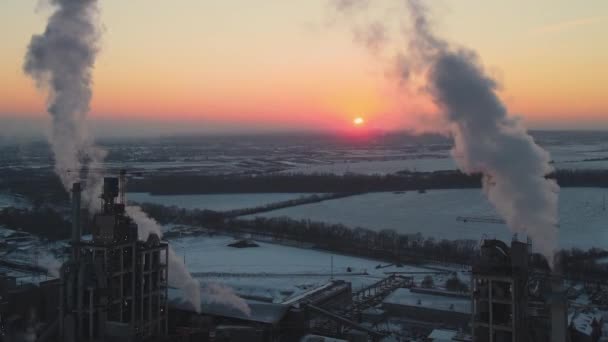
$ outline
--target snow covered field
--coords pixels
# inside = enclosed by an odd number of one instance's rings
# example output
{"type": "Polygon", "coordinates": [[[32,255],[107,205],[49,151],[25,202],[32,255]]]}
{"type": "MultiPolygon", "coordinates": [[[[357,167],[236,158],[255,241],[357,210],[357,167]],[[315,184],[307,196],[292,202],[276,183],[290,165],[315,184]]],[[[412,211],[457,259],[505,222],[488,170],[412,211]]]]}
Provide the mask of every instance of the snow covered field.
{"type": "Polygon", "coordinates": [[[67,256],[62,254],[62,250],[69,246],[68,241],[58,241],[52,242],[46,241],[38,237],[24,232],[20,232],[0,226],[0,259],[20,264],[24,264],[37,265],[47,269],[48,275],[39,274],[32,276],[32,273],[15,271],[11,269],[0,267],[0,272],[4,272],[16,277],[19,283],[24,282],[35,282],[47,280],[49,276],[58,276],[61,264],[67,256]]]}
{"type": "MultiPolygon", "coordinates": [[[[374,268],[381,263],[374,260],[334,254],[322,251],[258,242],[259,247],[247,248],[226,247],[235,239],[225,236],[197,236],[170,240],[171,244],[180,257],[185,257],[187,266],[197,279],[204,283],[216,282],[228,285],[241,295],[257,297],[279,302],[326,283],[330,280],[332,271],[331,265],[333,256],[333,268],[334,278],[352,282],[353,291],[377,281],[387,276],[384,272],[398,271],[421,272],[437,272],[433,270],[418,267],[406,266],[398,268],[394,266],[380,269],[374,268]],[[351,267],[351,272],[347,272],[347,267],[351,267]]],[[[420,281],[426,274],[415,274],[415,280],[420,281]]]]}
{"type": "MultiPolygon", "coordinates": [[[[429,156],[412,156],[408,159],[403,159],[403,156],[387,156],[388,160],[359,161],[304,165],[283,171],[283,172],[305,174],[322,173],[343,174],[347,173],[368,174],[389,174],[401,171],[424,172],[451,170],[457,170],[456,164],[447,151],[446,153],[429,156]]],[[[608,169],[608,148],[598,145],[567,145],[565,146],[551,146],[547,147],[554,162],[554,167],[558,169],[608,169]]]]}
{"type": "Polygon", "coordinates": [[[0,209],[7,207],[25,207],[29,206],[29,203],[24,199],[20,197],[9,194],[4,193],[0,193],[0,209]]]}
{"type": "Polygon", "coordinates": [[[367,174],[367,175],[378,174],[389,174],[401,171],[424,172],[429,172],[443,170],[451,170],[456,169],[456,165],[450,157],[444,158],[430,158],[410,159],[396,160],[374,161],[343,162],[320,165],[309,165],[283,171],[287,173],[310,174],[321,174],[328,173],[342,175],[346,173],[367,174]]]}
{"type": "Polygon", "coordinates": [[[152,195],[148,193],[128,193],[127,197],[129,201],[141,203],[152,203],[170,206],[174,205],[186,209],[205,209],[219,211],[247,208],[251,208],[267,204],[295,199],[305,196],[309,196],[313,194],[291,193],[260,193],[253,194],[249,193],[243,194],[214,194],[192,195],[152,195]]]}
{"type": "MultiPolygon", "coordinates": [[[[308,219],[332,223],[340,223],[350,227],[362,227],[375,230],[392,229],[401,233],[421,233],[426,237],[433,237],[441,239],[481,239],[484,235],[510,241],[512,235],[505,225],[500,224],[463,222],[455,220],[459,216],[493,216],[497,215],[480,190],[476,189],[461,189],[457,190],[434,190],[423,194],[413,191],[400,194],[392,193],[374,193],[287,208],[261,214],[255,216],[274,217],[285,216],[296,219],[308,219]]],[[[604,210],[604,196],[608,197],[608,189],[594,188],[564,188],[560,194],[560,246],[565,247],[595,247],[608,248],[608,209],[604,210]]]]}

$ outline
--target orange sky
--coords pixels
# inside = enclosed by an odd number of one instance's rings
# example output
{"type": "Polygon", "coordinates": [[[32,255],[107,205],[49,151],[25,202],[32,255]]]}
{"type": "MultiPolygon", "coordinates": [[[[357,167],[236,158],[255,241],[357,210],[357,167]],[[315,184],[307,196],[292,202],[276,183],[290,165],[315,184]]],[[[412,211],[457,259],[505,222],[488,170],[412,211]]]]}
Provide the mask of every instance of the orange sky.
{"type": "MultiPolygon", "coordinates": [[[[194,130],[205,130],[206,125],[227,123],[233,126],[285,129],[339,129],[350,126],[354,117],[363,116],[370,127],[385,129],[403,129],[416,124],[416,117],[430,107],[414,105],[424,100],[400,97],[394,86],[394,80],[386,77],[387,67],[353,41],[349,26],[329,11],[326,0],[295,1],[267,0],[255,6],[248,0],[210,1],[182,0],[179,4],[158,0],[103,0],[101,9],[105,30],[101,53],[96,63],[92,116],[96,118],[150,121],[183,121],[194,130]]],[[[437,29],[451,40],[476,49],[487,67],[501,83],[501,95],[511,112],[521,116],[534,128],[608,128],[608,102],[605,89],[608,82],[608,45],[604,42],[608,31],[608,2],[600,0],[583,2],[540,0],[533,3],[521,0],[499,3],[477,0],[466,1],[446,0],[433,2],[437,29]]],[[[43,6],[35,12],[37,0],[3,0],[0,6],[0,20],[5,28],[0,34],[4,47],[0,57],[0,117],[44,116],[44,97],[21,70],[23,56],[31,35],[42,31],[50,10],[43,6]]]]}

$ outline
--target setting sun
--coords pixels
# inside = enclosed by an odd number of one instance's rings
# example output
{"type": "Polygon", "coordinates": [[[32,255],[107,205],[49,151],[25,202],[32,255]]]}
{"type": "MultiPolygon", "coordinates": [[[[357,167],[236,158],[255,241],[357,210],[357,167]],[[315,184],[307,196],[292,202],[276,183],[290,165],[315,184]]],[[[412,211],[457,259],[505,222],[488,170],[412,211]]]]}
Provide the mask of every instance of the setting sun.
{"type": "Polygon", "coordinates": [[[365,121],[364,120],[362,117],[356,117],[355,119],[354,117],[353,123],[354,125],[359,126],[363,125],[365,121]]]}

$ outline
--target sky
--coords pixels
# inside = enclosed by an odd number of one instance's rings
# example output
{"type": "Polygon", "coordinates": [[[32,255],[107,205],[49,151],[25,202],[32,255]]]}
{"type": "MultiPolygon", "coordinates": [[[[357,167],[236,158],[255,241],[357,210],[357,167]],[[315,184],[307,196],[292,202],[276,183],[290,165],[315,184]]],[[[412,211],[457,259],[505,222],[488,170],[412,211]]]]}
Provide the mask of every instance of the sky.
{"type": "MultiPolygon", "coordinates": [[[[203,0],[102,0],[99,5],[104,30],[100,53],[95,66],[91,116],[93,125],[100,134],[151,134],[181,132],[328,130],[352,129],[354,117],[363,117],[367,128],[396,130],[416,128],[432,108],[422,100],[403,95],[390,75],[388,59],[401,46],[393,46],[374,55],[355,42],[353,32],[358,20],[339,15],[329,5],[330,0],[225,0],[221,1],[203,0]]],[[[531,129],[608,129],[608,43],[608,1],[537,0],[533,1],[438,0],[428,1],[437,31],[451,41],[476,50],[486,68],[500,82],[500,95],[513,115],[520,116],[531,129]]],[[[22,70],[23,58],[32,35],[42,32],[52,9],[44,0],[1,0],[0,5],[0,41],[3,45],[0,55],[0,123],[4,126],[3,133],[37,131],[45,123],[45,96],[22,70]]],[[[376,13],[394,17],[393,0],[373,1],[376,13]]]]}

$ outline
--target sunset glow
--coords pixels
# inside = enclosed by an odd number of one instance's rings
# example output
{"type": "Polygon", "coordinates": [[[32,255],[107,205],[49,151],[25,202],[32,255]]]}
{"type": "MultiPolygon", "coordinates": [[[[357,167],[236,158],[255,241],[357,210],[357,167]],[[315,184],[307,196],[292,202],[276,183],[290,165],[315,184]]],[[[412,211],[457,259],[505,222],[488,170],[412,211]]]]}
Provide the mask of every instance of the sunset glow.
{"type": "MultiPolygon", "coordinates": [[[[293,1],[269,0],[262,6],[254,6],[248,1],[215,2],[184,0],[178,5],[172,2],[149,0],[146,11],[139,11],[137,2],[107,1],[100,3],[104,33],[93,75],[93,95],[90,118],[102,120],[145,120],[176,125],[202,131],[215,127],[263,128],[269,130],[344,130],[344,122],[375,129],[400,130],[435,124],[427,118],[435,109],[417,93],[404,93],[396,84],[390,62],[401,46],[387,46],[375,57],[353,39],[353,32],[344,25],[326,25],[341,20],[327,8],[327,0],[293,1]],[[169,18],[165,25],[158,26],[159,18],[169,18]],[[140,13],[132,18],[126,13],[140,13]]],[[[603,86],[608,83],[608,45],[604,44],[605,26],[600,18],[608,13],[608,1],[593,0],[584,4],[543,0],[532,3],[522,1],[498,3],[492,2],[446,0],[430,9],[441,13],[442,25],[438,27],[450,40],[476,49],[482,63],[499,82],[498,92],[510,112],[521,117],[532,128],[608,128],[608,103],[603,86]],[[527,8],[516,21],[509,14],[512,8],[527,8]],[[485,24],[494,28],[490,31],[478,29],[485,24]],[[496,42],[509,42],[507,47],[496,42]]],[[[0,118],[46,118],[44,96],[22,70],[25,51],[32,34],[42,32],[49,9],[41,5],[36,12],[36,0],[5,0],[0,5],[0,19],[8,29],[0,31],[4,46],[0,61],[0,118]]]]}

